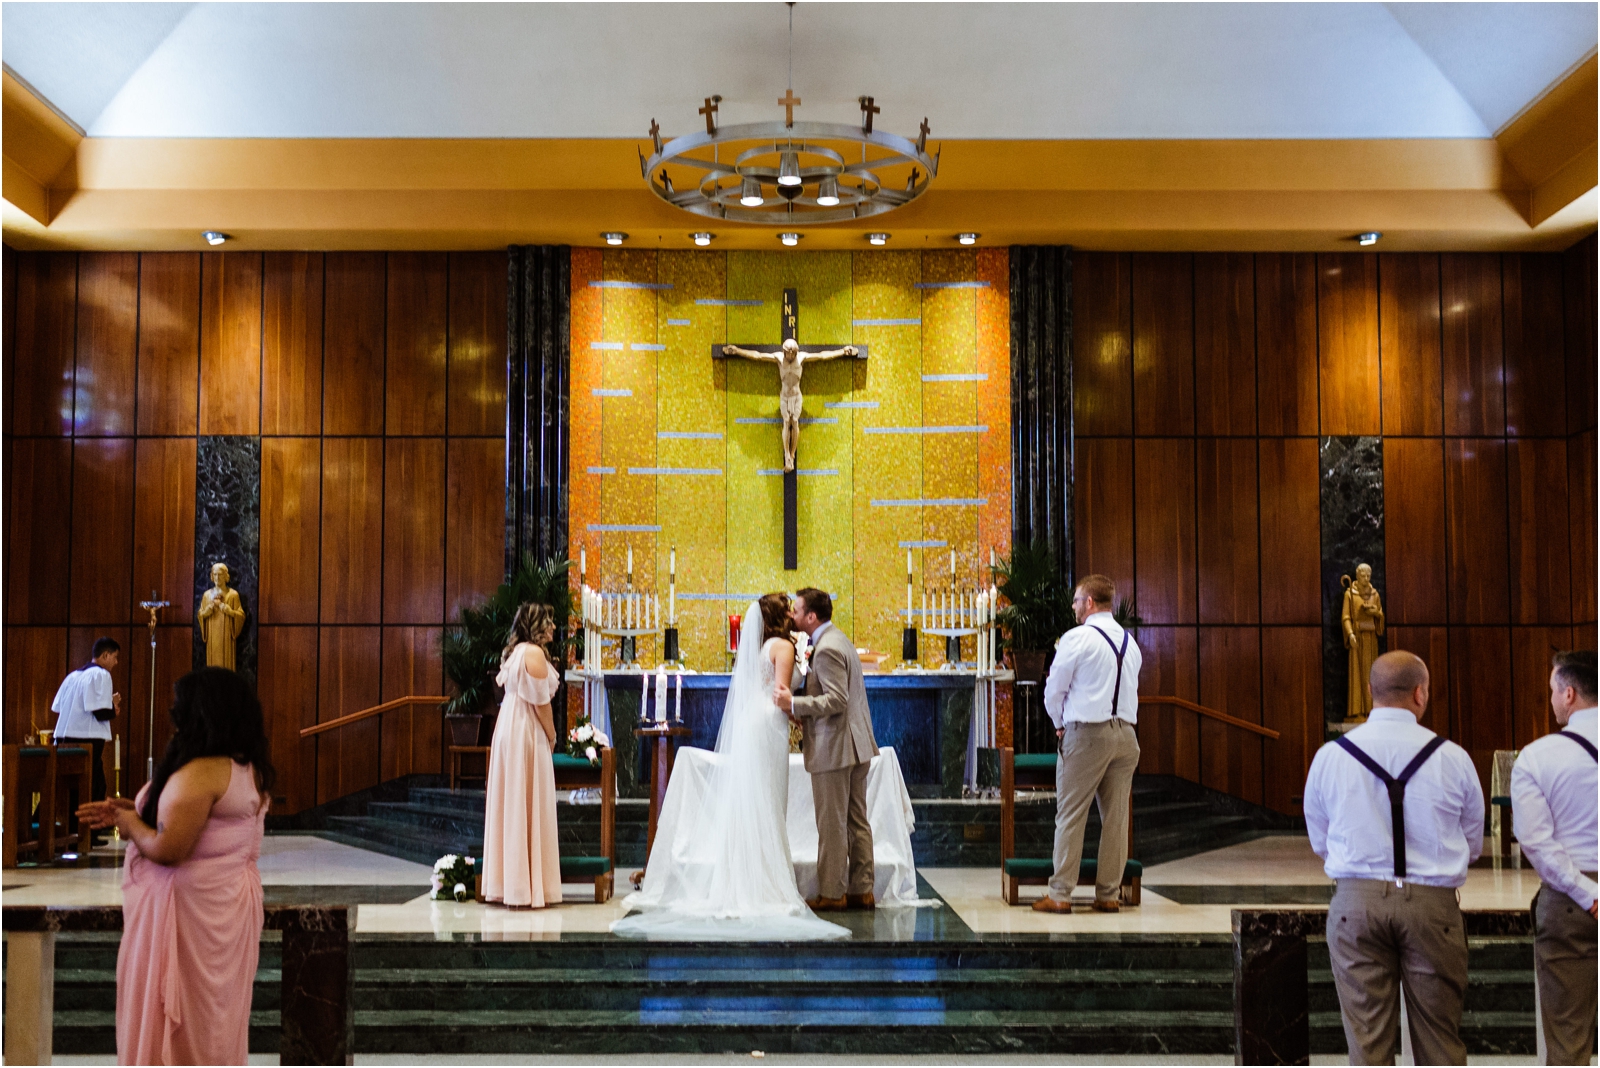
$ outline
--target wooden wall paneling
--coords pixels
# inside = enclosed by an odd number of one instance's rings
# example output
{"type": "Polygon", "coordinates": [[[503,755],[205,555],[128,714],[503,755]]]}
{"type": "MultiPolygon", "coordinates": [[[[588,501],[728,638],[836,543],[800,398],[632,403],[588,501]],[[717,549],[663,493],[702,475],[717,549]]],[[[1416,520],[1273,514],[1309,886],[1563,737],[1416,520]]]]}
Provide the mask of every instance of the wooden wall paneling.
{"type": "Polygon", "coordinates": [[[384,433],[386,269],[384,253],[363,252],[329,252],[324,259],[324,289],[323,432],[332,435],[378,435],[384,433]]]}
{"type": "MultiPolygon", "coordinates": [[[[1510,627],[1475,627],[1451,627],[1449,631],[1453,730],[1454,739],[1468,751],[1478,771],[1485,798],[1490,795],[1490,780],[1494,750],[1513,748],[1513,700],[1510,665],[1512,657],[1510,627]]],[[[1438,720],[1425,724],[1436,729],[1438,720]]]]}
{"type": "Polygon", "coordinates": [[[1135,434],[1192,434],[1195,426],[1194,294],[1193,259],[1189,253],[1134,253],[1131,258],[1132,347],[1133,355],[1135,434]]]}
{"type": "Polygon", "coordinates": [[[1322,634],[1318,627],[1268,627],[1261,628],[1262,704],[1262,725],[1280,732],[1279,740],[1264,742],[1264,803],[1275,811],[1301,816],[1304,785],[1311,761],[1324,738],[1324,714],[1322,696],[1322,634]]]}
{"type": "Polygon", "coordinates": [[[1390,624],[1443,624],[1448,618],[1447,599],[1446,512],[1444,444],[1440,439],[1410,439],[1388,438],[1383,441],[1386,589],[1383,593],[1386,618],[1390,624]]]}
{"type": "Polygon", "coordinates": [[[1377,283],[1377,256],[1370,254],[1348,253],[1317,255],[1318,289],[1318,355],[1321,434],[1327,435],[1375,435],[1382,432],[1377,283]]]}
{"type": "Polygon", "coordinates": [[[392,435],[441,435],[445,433],[446,402],[448,296],[448,254],[440,252],[396,252],[388,254],[385,387],[385,433],[392,435]]]}
{"type": "MultiPolygon", "coordinates": [[[[324,626],[319,629],[318,722],[327,722],[380,704],[381,676],[381,636],[379,627],[324,626]]],[[[380,780],[381,762],[380,716],[371,718],[318,735],[316,767],[317,804],[377,785],[380,780]]]]}
{"type": "Polygon", "coordinates": [[[1128,253],[1074,253],[1073,272],[1074,392],[1075,435],[1081,436],[1131,434],[1133,429],[1132,368],[1130,329],[1131,286],[1128,253]]]}
{"type": "Polygon", "coordinates": [[[105,624],[128,621],[135,599],[131,596],[135,469],[135,444],[132,438],[82,439],[74,442],[71,503],[70,622],[84,624],[105,624]]]}
{"type": "MultiPolygon", "coordinates": [[[[1175,696],[1197,702],[1200,694],[1196,631],[1194,627],[1140,626],[1135,635],[1143,657],[1138,689],[1142,696],[1175,696]]],[[[1173,774],[1195,782],[1200,781],[1200,755],[1198,717],[1190,711],[1160,705],[1142,705],[1139,711],[1138,732],[1141,748],[1140,773],[1173,774]]]]}
{"type": "Polygon", "coordinates": [[[1439,255],[1432,253],[1403,253],[1378,256],[1382,431],[1386,435],[1440,435],[1442,431],[1439,255]]]}
{"type": "Polygon", "coordinates": [[[324,254],[317,252],[269,252],[264,254],[261,432],[266,435],[316,435],[322,431],[324,254]]]}
{"type": "Polygon", "coordinates": [[[1596,619],[1597,547],[1596,528],[1596,432],[1591,429],[1568,439],[1568,472],[1572,589],[1572,618],[1574,622],[1593,623],[1596,619]]]}
{"type": "MultiPolygon", "coordinates": [[[[1261,691],[1260,630],[1255,627],[1203,627],[1198,628],[1198,639],[1201,704],[1256,723],[1261,723],[1261,691]]],[[[1263,738],[1203,717],[1199,720],[1201,784],[1261,805],[1264,799],[1263,738]]]]}
{"type": "Polygon", "coordinates": [[[76,369],[74,379],[73,423],[77,435],[130,435],[135,430],[136,361],[138,345],[139,254],[131,252],[84,252],[79,255],[76,351],[76,369]]]}
{"type": "Polygon", "coordinates": [[[1388,651],[1405,650],[1413,653],[1425,662],[1430,671],[1430,704],[1422,722],[1425,727],[1461,743],[1452,709],[1452,696],[1451,653],[1448,627],[1388,626],[1386,635],[1388,651]]]}
{"type": "MultiPolygon", "coordinates": [[[[121,697],[121,704],[111,724],[113,736],[122,738],[124,770],[127,768],[129,726],[133,712],[148,709],[148,693],[142,703],[131,686],[132,657],[148,651],[147,630],[124,626],[73,627],[68,630],[66,669],[74,670],[87,664],[91,660],[94,644],[100,637],[109,637],[120,645],[118,662],[111,669],[113,692],[121,697]]],[[[116,754],[113,743],[108,742],[103,755],[103,767],[109,795],[116,790],[115,768],[116,754]]]]}
{"type": "Polygon", "coordinates": [[[1278,624],[1317,624],[1320,620],[1320,477],[1318,441],[1314,438],[1260,438],[1259,443],[1259,505],[1261,557],[1260,585],[1262,622],[1278,624]]]}
{"type": "Polygon", "coordinates": [[[1444,433],[1451,436],[1497,435],[1505,432],[1505,372],[1501,259],[1497,254],[1447,253],[1440,255],[1442,326],[1443,419],[1444,433]]]}
{"type": "Polygon", "coordinates": [[[63,435],[71,432],[73,413],[73,390],[77,289],[77,253],[31,252],[19,254],[16,303],[14,394],[11,398],[13,432],[25,435],[63,435]]]}
{"type": "Polygon", "coordinates": [[[1450,622],[1460,624],[1488,624],[1509,622],[1510,599],[1507,593],[1508,538],[1507,523],[1506,445],[1503,439],[1449,439],[1445,440],[1447,572],[1450,622]]]}
{"type": "Polygon", "coordinates": [[[210,252],[202,254],[202,297],[200,355],[200,433],[211,435],[253,435],[261,433],[263,310],[263,254],[259,252],[210,252]]]}
{"type": "Polygon", "coordinates": [[[1315,255],[1308,253],[1257,254],[1256,258],[1256,295],[1258,426],[1261,435],[1315,435],[1319,434],[1318,334],[1317,279],[1315,255]]]}
{"type": "Polygon", "coordinates": [[[292,814],[317,804],[316,785],[316,738],[300,739],[299,730],[316,725],[319,682],[318,659],[318,627],[262,625],[258,633],[258,693],[263,709],[277,778],[273,806],[274,814],[292,814]]]}
{"type": "Polygon", "coordinates": [[[504,435],[505,427],[508,262],[506,252],[451,252],[449,262],[448,433],[452,435],[504,435]]]}
{"type": "Polygon", "coordinates": [[[141,254],[139,298],[139,344],[137,386],[137,432],[141,435],[193,435],[197,433],[201,264],[199,253],[157,252],[141,254]]]}
{"type": "Polygon", "coordinates": [[[322,476],[322,439],[315,437],[275,437],[262,440],[262,464],[259,559],[260,620],[265,624],[290,623],[314,623],[318,622],[322,476]]]}
{"type": "Polygon", "coordinates": [[[1512,743],[1515,748],[1520,748],[1558,728],[1550,708],[1549,678],[1552,666],[1551,659],[1554,653],[1572,648],[1572,627],[1520,627],[1511,628],[1512,658],[1510,666],[1513,691],[1512,743]]]}
{"type": "Polygon", "coordinates": [[[1564,341],[1566,350],[1567,412],[1569,430],[1573,432],[1595,428],[1597,415],[1597,346],[1596,281],[1597,237],[1591,233],[1587,238],[1568,249],[1563,258],[1563,279],[1565,290],[1565,310],[1564,341]]]}
{"type": "MultiPolygon", "coordinates": [[[[444,682],[440,645],[442,630],[437,627],[385,627],[383,631],[382,691],[379,699],[384,702],[407,696],[443,695],[444,682]]],[[[439,706],[417,706],[384,714],[382,730],[382,767],[385,780],[409,774],[439,774],[443,770],[442,713],[439,706]]]]}
{"type": "Polygon", "coordinates": [[[447,468],[445,555],[445,619],[454,619],[460,607],[475,605],[488,597],[505,578],[505,439],[453,438],[447,441],[447,468]]]}
{"type": "Polygon", "coordinates": [[[1511,439],[1506,443],[1507,455],[1508,528],[1511,566],[1509,585],[1512,622],[1524,624],[1569,624],[1572,620],[1572,575],[1566,439],[1511,439]]]}
{"type": "Polygon", "coordinates": [[[4,726],[4,742],[20,744],[24,735],[39,729],[53,729],[55,721],[49,710],[55,693],[67,670],[67,627],[7,626],[4,631],[4,670],[6,683],[3,689],[4,726]]]}
{"type": "Polygon", "coordinates": [[[1151,439],[1135,440],[1135,593],[1139,616],[1152,623],[1193,623],[1196,619],[1195,506],[1194,443],[1192,439],[1151,439]]]}
{"type": "Polygon", "coordinates": [[[15,328],[17,313],[18,276],[21,256],[8,245],[0,243],[0,428],[6,437],[14,434],[12,404],[15,388],[15,328]]]}
{"type": "Polygon", "coordinates": [[[195,494],[197,447],[195,438],[147,438],[136,441],[135,467],[133,594],[127,617],[133,623],[147,622],[148,614],[136,606],[153,591],[172,605],[159,616],[166,623],[189,623],[193,617],[195,494]]]}
{"type": "Polygon", "coordinates": [[[172,734],[170,711],[176,681],[192,670],[193,628],[188,624],[158,626],[156,635],[154,706],[153,724],[151,715],[151,657],[147,628],[130,626],[130,683],[132,694],[124,746],[125,796],[134,796],[146,780],[146,759],[152,748],[156,762],[161,760],[172,734]],[[153,725],[153,737],[148,728],[153,725]]]}
{"type": "Polygon", "coordinates": [[[1134,452],[1132,439],[1083,438],[1075,444],[1074,580],[1093,573],[1105,574],[1117,584],[1120,595],[1126,596],[1134,591],[1134,468],[1134,452]]]}
{"type": "Polygon", "coordinates": [[[1510,253],[1503,260],[1506,421],[1506,434],[1527,436],[1564,435],[1567,431],[1565,391],[1564,290],[1560,255],[1551,253],[1510,253]]]}
{"type": "Polygon", "coordinates": [[[17,438],[11,442],[11,477],[6,491],[10,508],[10,528],[6,547],[8,578],[6,624],[64,624],[68,621],[70,526],[71,442],[63,438],[17,438]]]}
{"type": "Polygon", "coordinates": [[[444,562],[445,542],[446,444],[444,438],[390,438],[385,444],[383,507],[383,618],[386,623],[442,623],[444,604],[444,562]]]}
{"type": "Polygon", "coordinates": [[[321,620],[324,624],[377,623],[381,620],[383,524],[384,443],[382,438],[325,438],[323,442],[322,493],[321,620]]]}
{"type": "Polygon", "coordinates": [[[1245,624],[1259,622],[1261,557],[1258,539],[1257,440],[1245,438],[1200,438],[1196,440],[1197,556],[1199,620],[1203,623],[1245,624]]]}
{"type": "Polygon", "coordinates": [[[1256,324],[1254,256],[1241,253],[1195,254],[1194,259],[1195,406],[1196,432],[1202,435],[1253,435],[1256,431],[1256,324]]]}

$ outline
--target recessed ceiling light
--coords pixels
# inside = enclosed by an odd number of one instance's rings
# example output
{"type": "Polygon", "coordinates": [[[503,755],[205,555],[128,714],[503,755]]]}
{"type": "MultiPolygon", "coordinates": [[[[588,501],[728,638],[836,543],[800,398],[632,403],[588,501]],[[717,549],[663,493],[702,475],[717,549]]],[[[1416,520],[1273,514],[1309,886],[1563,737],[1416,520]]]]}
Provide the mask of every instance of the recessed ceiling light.
{"type": "Polygon", "coordinates": [[[965,232],[957,235],[957,239],[961,245],[974,245],[981,235],[974,232],[965,232]]]}
{"type": "Polygon", "coordinates": [[[601,234],[608,245],[616,246],[620,245],[627,239],[628,235],[622,232],[606,232],[601,234]]]}
{"type": "Polygon", "coordinates": [[[221,245],[229,239],[229,235],[215,230],[209,230],[202,233],[203,239],[209,244],[213,246],[221,245]]]}
{"type": "Polygon", "coordinates": [[[869,243],[875,246],[881,246],[886,245],[890,235],[886,233],[878,232],[867,234],[867,239],[869,243]]]}
{"type": "Polygon", "coordinates": [[[697,246],[710,246],[714,235],[708,232],[698,232],[691,235],[694,242],[697,246]]]}
{"type": "Polygon", "coordinates": [[[764,202],[761,185],[758,179],[747,177],[742,180],[740,204],[747,207],[760,207],[764,202]]]}
{"type": "Polygon", "coordinates": [[[1358,244],[1363,247],[1375,245],[1379,240],[1383,236],[1381,232],[1371,231],[1373,232],[1365,232],[1357,235],[1358,244]]]}
{"type": "Polygon", "coordinates": [[[802,235],[794,232],[786,232],[778,234],[779,240],[786,246],[792,247],[797,245],[801,239],[802,235]]]}

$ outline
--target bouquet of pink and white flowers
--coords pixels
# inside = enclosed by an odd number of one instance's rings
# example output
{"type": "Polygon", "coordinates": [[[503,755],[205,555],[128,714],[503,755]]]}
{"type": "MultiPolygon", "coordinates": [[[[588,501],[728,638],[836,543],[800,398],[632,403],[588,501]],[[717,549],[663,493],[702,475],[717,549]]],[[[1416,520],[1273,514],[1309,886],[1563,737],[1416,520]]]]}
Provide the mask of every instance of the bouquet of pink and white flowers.
{"type": "Polygon", "coordinates": [[[451,900],[463,902],[474,896],[474,878],[477,874],[475,859],[469,856],[447,854],[435,862],[431,878],[432,894],[434,900],[451,900]]]}
{"type": "Polygon", "coordinates": [[[600,762],[599,749],[610,745],[610,739],[592,724],[588,716],[581,716],[576,725],[568,731],[567,742],[567,752],[569,756],[586,758],[592,766],[598,766],[600,762]]]}

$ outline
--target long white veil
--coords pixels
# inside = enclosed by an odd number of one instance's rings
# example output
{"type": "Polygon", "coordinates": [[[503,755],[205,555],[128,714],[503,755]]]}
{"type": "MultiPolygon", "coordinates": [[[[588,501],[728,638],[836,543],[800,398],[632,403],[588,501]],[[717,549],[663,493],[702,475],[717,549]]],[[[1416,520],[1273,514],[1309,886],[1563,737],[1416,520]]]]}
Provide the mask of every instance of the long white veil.
{"type": "Polygon", "coordinates": [[[763,622],[758,603],[752,602],[746,611],[715,752],[709,760],[678,762],[658,824],[642,888],[623,902],[633,913],[612,924],[612,931],[623,936],[673,940],[793,940],[849,937],[849,929],[819,919],[807,908],[796,886],[786,827],[788,784],[788,720],[773,702],[762,653],[763,622]]]}

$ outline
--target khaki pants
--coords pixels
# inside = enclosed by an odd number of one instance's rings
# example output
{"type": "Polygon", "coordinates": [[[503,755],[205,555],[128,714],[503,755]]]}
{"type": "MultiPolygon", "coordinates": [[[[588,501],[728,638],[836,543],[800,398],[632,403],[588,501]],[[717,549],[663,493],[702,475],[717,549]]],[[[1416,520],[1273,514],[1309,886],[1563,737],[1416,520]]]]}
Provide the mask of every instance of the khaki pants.
{"type": "Polygon", "coordinates": [[[817,862],[818,896],[837,900],[847,894],[862,895],[873,892],[875,883],[872,833],[866,810],[866,784],[870,763],[863,762],[846,768],[812,774],[812,786],[818,831],[818,855],[817,862]]]}
{"type": "Polygon", "coordinates": [[[1352,1065],[1393,1065],[1399,1042],[1399,996],[1402,986],[1415,1060],[1418,1065],[1466,1065],[1466,1051],[1459,1033],[1468,976],[1468,949],[1455,889],[1410,884],[1397,888],[1392,880],[1339,879],[1326,921],[1328,946],[1352,1065]]]}
{"type": "Polygon", "coordinates": [[[1098,723],[1068,722],[1062,737],[1056,767],[1057,811],[1053,857],[1054,871],[1048,885],[1049,896],[1066,902],[1077,883],[1090,798],[1096,799],[1102,823],[1097,862],[1096,900],[1107,901],[1118,898],[1128,855],[1128,832],[1132,778],[1139,762],[1140,751],[1134,727],[1124,720],[1114,719],[1098,723]]]}
{"type": "Polygon", "coordinates": [[[1597,920],[1566,895],[1545,886],[1538,891],[1531,906],[1535,923],[1535,971],[1547,1055],[1544,1063],[1551,1065],[1587,1065],[1590,1061],[1596,1025],[1597,1001],[1597,920]]]}

